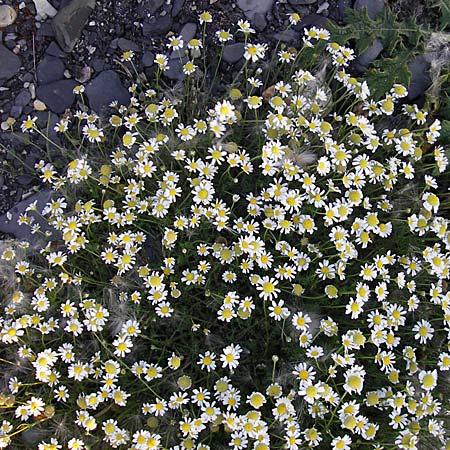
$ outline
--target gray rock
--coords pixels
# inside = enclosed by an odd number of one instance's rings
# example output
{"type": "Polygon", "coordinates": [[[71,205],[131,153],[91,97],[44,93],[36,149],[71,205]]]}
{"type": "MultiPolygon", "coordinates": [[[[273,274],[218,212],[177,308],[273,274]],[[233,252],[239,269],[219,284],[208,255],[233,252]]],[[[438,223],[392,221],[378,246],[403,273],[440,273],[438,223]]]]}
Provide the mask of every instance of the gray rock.
{"type": "Polygon", "coordinates": [[[225,61],[230,64],[233,64],[237,62],[243,57],[244,51],[244,44],[242,43],[235,43],[233,44],[228,44],[224,46],[223,57],[224,61],[225,61]]]}
{"type": "Polygon", "coordinates": [[[180,34],[184,42],[186,43],[188,42],[195,37],[197,29],[197,25],[195,23],[189,22],[191,23],[186,23],[181,30],[179,34],[180,34]]]}
{"type": "Polygon", "coordinates": [[[176,17],[181,11],[185,3],[185,0],[175,0],[173,3],[173,5],[171,13],[172,17],[176,17]]]}
{"type": "Polygon", "coordinates": [[[66,57],[67,55],[59,46],[56,42],[52,41],[45,51],[47,55],[55,57],[62,58],[66,57]]]}
{"type": "Polygon", "coordinates": [[[183,58],[172,59],[169,64],[169,69],[165,71],[164,72],[164,76],[172,80],[182,80],[184,76],[183,69],[183,65],[188,61],[187,57],[181,57],[183,58]]]}
{"type": "Polygon", "coordinates": [[[53,17],[57,14],[57,10],[50,4],[48,0],[33,0],[36,10],[36,14],[42,18],[42,17],[46,16],[53,17]]]}
{"type": "Polygon", "coordinates": [[[7,48],[0,44],[0,87],[3,83],[3,82],[14,76],[17,73],[21,66],[21,61],[19,57],[7,49],[7,48]]]}
{"type": "Polygon", "coordinates": [[[16,41],[14,40],[18,39],[18,35],[16,33],[12,32],[9,32],[5,34],[4,39],[5,42],[10,41],[16,41]]]}
{"type": "Polygon", "coordinates": [[[317,2],[319,0],[288,0],[288,3],[292,5],[292,6],[309,5],[317,2]]]}
{"type": "Polygon", "coordinates": [[[155,14],[161,7],[163,5],[164,1],[165,0],[146,0],[139,8],[139,12],[142,18],[143,17],[148,17],[155,14]]]}
{"type": "Polygon", "coordinates": [[[173,18],[169,15],[164,15],[166,16],[151,19],[143,23],[143,36],[155,36],[162,35],[166,33],[170,30],[173,23],[173,18]]]}
{"type": "Polygon", "coordinates": [[[76,73],[75,80],[82,84],[83,84],[90,80],[92,76],[94,70],[92,67],[88,66],[84,66],[81,70],[77,70],[76,73]]]}
{"type": "Polygon", "coordinates": [[[101,113],[104,108],[109,106],[110,103],[117,100],[120,105],[128,105],[130,98],[129,92],[123,85],[117,73],[112,70],[108,70],[102,72],[87,84],[85,92],[88,99],[90,107],[97,113],[101,113]]]}
{"type": "Polygon", "coordinates": [[[410,83],[408,87],[408,100],[412,100],[418,97],[424,93],[427,88],[431,85],[432,81],[429,72],[430,65],[427,61],[425,55],[419,55],[414,58],[407,64],[408,68],[411,72],[411,76],[410,83]]]}
{"type": "Polygon", "coordinates": [[[72,2],[60,10],[57,15],[53,18],[52,23],[55,33],[57,42],[64,51],[71,52],[75,45],[81,35],[83,29],[88,20],[90,15],[95,7],[95,0],[72,0],[72,2]]]}
{"type": "Polygon", "coordinates": [[[253,23],[257,31],[263,31],[267,26],[267,21],[265,15],[265,14],[257,12],[254,16],[253,21],[253,23]]]}
{"type": "Polygon", "coordinates": [[[367,12],[369,17],[373,20],[375,19],[377,15],[383,11],[385,7],[385,1],[383,0],[355,0],[355,2],[353,8],[356,10],[360,10],[364,8],[367,8],[367,12]]]}
{"type": "Polygon", "coordinates": [[[41,60],[37,67],[37,74],[38,84],[44,85],[64,78],[64,69],[65,71],[64,63],[59,58],[47,55],[45,55],[41,60]]]}
{"type": "Polygon", "coordinates": [[[273,0],[237,0],[237,4],[241,10],[243,10],[247,18],[253,21],[255,14],[258,13],[265,14],[271,10],[273,5],[273,0]]]}
{"type": "Polygon", "coordinates": [[[34,179],[31,175],[25,174],[18,176],[16,180],[20,185],[25,186],[30,185],[34,179]]]}
{"type": "Polygon", "coordinates": [[[55,32],[51,24],[52,23],[46,21],[46,22],[42,23],[36,34],[36,40],[39,41],[45,39],[43,38],[51,37],[55,37],[55,32]]]}
{"type": "Polygon", "coordinates": [[[8,26],[14,23],[17,17],[17,13],[15,9],[13,7],[6,5],[0,5],[0,28],[3,28],[8,26]]]}
{"type": "Polygon", "coordinates": [[[15,99],[15,105],[23,107],[27,105],[31,100],[31,94],[29,90],[30,89],[24,89],[19,92],[15,99]]]}
{"type": "Polygon", "coordinates": [[[145,67],[149,67],[153,65],[155,56],[152,52],[145,52],[142,59],[142,63],[144,66],[145,67]]]}
{"type": "Polygon", "coordinates": [[[61,9],[67,6],[71,3],[72,0],[61,0],[60,2],[59,9],[61,9]]]}
{"type": "Polygon", "coordinates": [[[34,79],[33,74],[29,73],[31,72],[26,72],[18,77],[21,81],[25,83],[25,82],[29,82],[31,83],[34,79]]]}
{"type": "Polygon", "coordinates": [[[16,45],[17,45],[15,40],[13,39],[6,39],[5,37],[4,43],[5,47],[10,50],[13,50],[16,45]]]}
{"type": "Polygon", "coordinates": [[[371,46],[362,53],[356,58],[352,64],[354,68],[360,72],[362,72],[366,70],[370,63],[372,63],[378,56],[383,50],[383,45],[380,39],[376,39],[371,46]]]}
{"type": "Polygon", "coordinates": [[[24,108],[31,100],[31,95],[29,90],[27,89],[23,89],[23,90],[19,92],[19,93],[14,100],[14,104],[10,111],[10,115],[15,118],[18,118],[22,113],[24,108]]]}
{"type": "MultiPolygon", "coordinates": [[[[17,221],[20,215],[24,213],[27,207],[36,201],[36,207],[38,211],[42,211],[46,204],[52,199],[56,192],[49,190],[42,190],[15,205],[10,211],[0,217],[0,231],[6,233],[11,234],[18,239],[27,241],[35,245],[43,244],[43,239],[41,233],[31,234],[31,228],[26,225],[19,225],[17,221]]],[[[52,230],[47,221],[34,211],[30,211],[26,214],[33,218],[33,224],[39,224],[42,231],[52,230]]]]}
{"type": "Polygon", "coordinates": [[[13,105],[10,110],[9,115],[12,117],[17,119],[22,113],[23,111],[23,107],[17,105],[13,105]]]}
{"type": "Polygon", "coordinates": [[[38,87],[37,90],[37,98],[45,103],[50,110],[58,114],[62,114],[65,110],[71,106],[75,99],[75,95],[73,93],[73,89],[78,83],[73,80],[60,80],[38,87]]]}
{"type": "Polygon", "coordinates": [[[324,13],[325,16],[328,16],[329,12],[328,11],[329,6],[330,6],[329,2],[325,1],[324,3],[320,4],[320,5],[315,13],[320,14],[324,13]]]}
{"type": "Polygon", "coordinates": [[[140,47],[137,44],[130,40],[123,38],[119,38],[117,42],[118,46],[122,51],[126,51],[131,50],[135,52],[136,52],[140,51],[140,47]]]}
{"type": "MultiPolygon", "coordinates": [[[[0,87],[0,101],[10,99],[12,95],[12,93],[10,89],[5,87],[0,87]]],[[[7,105],[4,104],[2,108],[3,110],[7,110],[7,105]]],[[[10,127],[8,126],[9,127],[5,129],[7,129],[10,127]]]]}
{"type": "Polygon", "coordinates": [[[94,58],[89,62],[91,66],[95,71],[96,72],[100,72],[106,69],[106,64],[104,60],[100,58],[94,58]]]}
{"type": "Polygon", "coordinates": [[[147,7],[148,11],[152,14],[156,14],[154,13],[163,5],[164,1],[165,0],[148,0],[147,3],[148,6],[147,7]]]}

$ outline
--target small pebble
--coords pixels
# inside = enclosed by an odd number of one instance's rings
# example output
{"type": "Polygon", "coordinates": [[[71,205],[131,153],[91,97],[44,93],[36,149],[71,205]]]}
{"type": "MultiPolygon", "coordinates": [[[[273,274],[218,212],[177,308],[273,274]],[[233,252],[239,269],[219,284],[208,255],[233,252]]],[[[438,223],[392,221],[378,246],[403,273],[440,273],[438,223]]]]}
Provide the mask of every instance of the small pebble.
{"type": "Polygon", "coordinates": [[[80,75],[74,78],[79,82],[81,83],[85,83],[90,80],[93,70],[90,66],[84,66],[81,70],[80,75]]]}
{"type": "Polygon", "coordinates": [[[317,10],[316,14],[317,13],[318,14],[322,13],[322,12],[327,10],[329,7],[330,6],[328,2],[325,2],[321,4],[317,10]]]}
{"type": "Polygon", "coordinates": [[[6,5],[0,5],[0,28],[3,28],[8,26],[14,23],[17,17],[17,13],[15,9],[10,6],[6,5]]]}
{"type": "Polygon", "coordinates": [[[46,0],[33,0],[36,8],[36,20],[38,20],[37,17],[43,18],[45,16],[54,17],[57,13],[58,11],[46,0]]]}
{"type": "Polygon", "coordinates": [[[44,111],[48,108],[47,107],[43,101],[37,99],[33,102],[33,106],[36,111],[44,111]]]}
{"type": "Polygon", "coordinates": [[[32,99],[35,99],[36,95],[36,88],[34,84],[30,84],[29,87],[29,89],[32,99]]]}

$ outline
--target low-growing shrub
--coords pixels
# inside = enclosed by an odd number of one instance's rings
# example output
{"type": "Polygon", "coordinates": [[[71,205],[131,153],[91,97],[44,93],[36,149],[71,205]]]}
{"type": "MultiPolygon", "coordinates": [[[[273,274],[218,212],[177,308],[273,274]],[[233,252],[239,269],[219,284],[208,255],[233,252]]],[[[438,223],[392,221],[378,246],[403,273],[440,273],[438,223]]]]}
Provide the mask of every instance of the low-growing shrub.
{"type": "MultiPolygon", "coordinates": [[[[353,50],[332,42],[326,29],[307,29],[301,50],[277,47],[269,64],[266,45],[250,43],[250,26],[242,21],[237,29],[245,34],[245,62],[224,98],[217,99],[207,73],[200,39],[186,43],[174,36],[168,46],[182,58],[184,48],[191,59],[183,62],[186,75],[182,85],[169,92],[163,85],[164,73],[171,60],[159,54],[154,85],[133,84],[131,105],[118,107],[107,120],[80,110],[72,117],[63,117],[56,127],[65,143],[61,146],[62,158],[72,155],[72,161],[40,161],[35,168],[55,193],[42,212],[31,205],[18,221],[49,240],[39,252],[23,242],[4,243],[1,255],[3,313],[1,324],[3,389],[0,398],[2,448],[19,448],[35,445],[40,450],[126,448],[135,450],[164,448],[177,449],[401,449],[448,448],[450,294],[447,285],[450,263],[449,196],[438,188],[448,161],[438,142],[440,124],[417,107],[403,102],[408,90],[402,85],[387,86],[382,100],[372,101],[368,84],[351,76],[346,68],[354,57],[353,50]],[[33,220],[33,214],[42,214],[53,231],[42,230],[33,220]]],[[[42,134],[32,117],[22,124],[22,131],[42,134]]],[[[133,53],[126,52],[122,59],[133,70],[133,53]]],[[[228,37],[225,31],[217,35],[222,42],[228,37]]],[[[200,17],[206,27],[209,18],[205,13],[200,17]]]]}

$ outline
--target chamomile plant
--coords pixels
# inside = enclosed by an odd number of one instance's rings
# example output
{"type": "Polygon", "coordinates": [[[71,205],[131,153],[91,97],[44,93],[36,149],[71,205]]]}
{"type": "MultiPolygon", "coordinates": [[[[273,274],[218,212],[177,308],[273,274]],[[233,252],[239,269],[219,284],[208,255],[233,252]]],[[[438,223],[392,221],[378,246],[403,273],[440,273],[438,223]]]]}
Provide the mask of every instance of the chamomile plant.
{"type": "MultiPolygon", "coordinates": [[[[438,145],[440,122],[405,100],[407,89],[401,85],[386,86],[385,96],[375,102],[366,81],[353,77],[347,68],[354,55],[351,49],[334,43],[326,29],[306,29],[302,49],[277,48],[270,64],[268,45],[252,41],[252,27],[243,20],[236,29],[216,33],[219,47],[236,33],[245,35],[244,64],[226,94],[218,98],[210,89],[201,101],[197,98],[208,77],[198,72],[204,63],[205,40],[173,37],[167,43],[169,51],[186,52],[184,90],[169,96],[163,85],[164,73],[173,61],[165,54],[156,55],[157,72],[153,85],[132,84],[130,106],[113,105],[114,111],[106,120],[81,110],[60,120],[55,129],[74,158],[67,162],[41,160],[35,168],[54,195],[41,212],[32,206],[18,220],[48,240],[38,253],[25,242],[4,243],[0,253],[4,283],[0,329],[2,377],[0,447],[18,449],[31,444],[40,450],[61,449],[293,449],[449,449],[450,294],[448,288],[450,261],[449,196],[439,188],[448,163],[444,148],[438,145]],[[45,230],[33,220],[38,214],[49,223],[45,230]]],[[[31,116],[21,125],[24,132],[42,133],[31,116]]],[[[206,11],[199,18],[204,30],[212,18],[206,11]]],[[[133,62],[133,54],[125,54],[122,61],[133,62]]]]}

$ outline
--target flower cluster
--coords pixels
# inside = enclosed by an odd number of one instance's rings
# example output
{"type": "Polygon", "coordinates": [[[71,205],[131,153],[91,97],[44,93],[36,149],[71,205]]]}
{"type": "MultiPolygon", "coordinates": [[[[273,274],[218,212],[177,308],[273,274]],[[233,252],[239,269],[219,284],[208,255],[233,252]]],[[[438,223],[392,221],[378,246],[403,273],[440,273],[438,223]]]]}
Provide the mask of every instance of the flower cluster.
{"type": "MultiPolygon", "coordinates": [[[[105,126],[97,116],[81,112],[55,125],[62,137],[73,125],[81,131],[82,150],[64,169],[43,160],[35,168],[54,194],[42,212],[54,234],[44,232],[27,210],[19,220],[53,239],[37,255],[27,257],[25,244],[6,244],[1,251],[2,269],[14,280],[3,298],[4,312],[0,320],[0,339],[5,348],[4,370],[8,386],[1,395],[0,447],[17,448],[17,436],[36,429],[38,450],[103,448],[152,449],[291,449],[326,448],[341,450],[356,448],[390,449],[448,448],[448,372],[450,368],[450,229],[448,196],[440,190],[440,177],[449,164],[443,148],[438,145],[440,121],[427,123],[427,112],[403,103],[408,89],[396,84],[380,99],[372,99],[367,82],[355,78],[346,70],[354,51],[332,42],[326,29],[306,29],[301,52],[281,50],[278,57],[287,74],[265,87],[257,68],[248,78],[248,70],[268,53],[267,45],[246,41],[253,29],[243,20],[237,30],[245,35],[245,75],[241,89],[234,87],[228,99],[217,99],[201,114],[187,116],[182,103],[160,90],[133,87],[130,107],[118,107],[105,126]],[[332,63],[326,76],[301,66],[301,54],[323,49],[332,63]],[[89,156],[90,144],[108,157],[89,156]],[[395,128],[388,125],[395,115],[395,128]]],[[[169,38],[168,49],[197,57],[205,44],[195,38],[185,44],[181,36],[169,38]]],[[[161,54],[155,58],[161,74],[166,70],[171,58],[161,54]]],[[[36,130],[33,117],[23,123],[23,131],[36,130]]],[[[227,42],[230,31],[217,32],[219,43],[227,42]]],[[[199,17],[204,26],[212,20],[208,12],[199,17]]],[[[195,66],[185,69],[188,86],[195,66]]]]}

